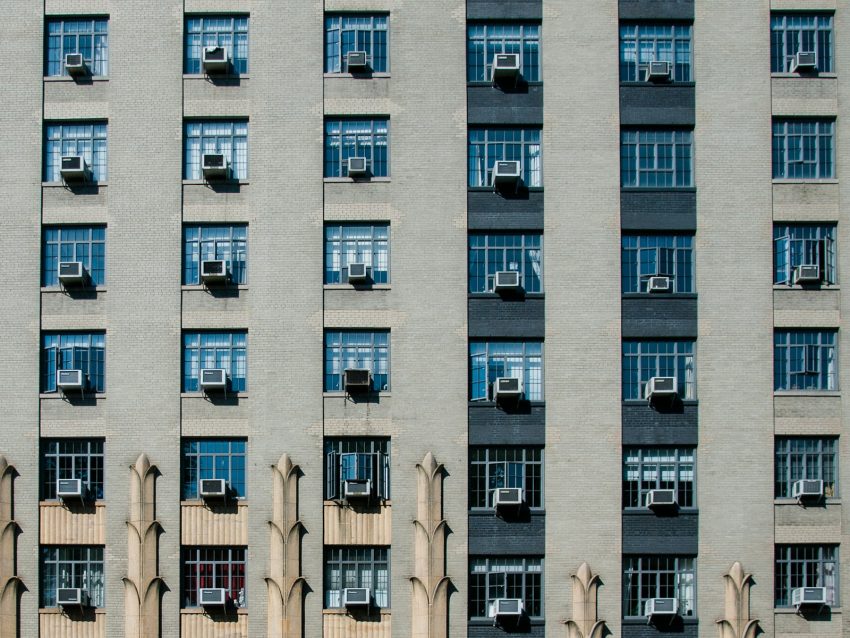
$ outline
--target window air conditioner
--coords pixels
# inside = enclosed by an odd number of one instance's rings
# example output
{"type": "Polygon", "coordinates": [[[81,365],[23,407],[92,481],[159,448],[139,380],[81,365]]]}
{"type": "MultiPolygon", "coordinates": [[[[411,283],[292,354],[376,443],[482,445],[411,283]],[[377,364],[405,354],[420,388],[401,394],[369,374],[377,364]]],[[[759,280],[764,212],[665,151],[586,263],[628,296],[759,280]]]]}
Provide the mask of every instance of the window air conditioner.
{"type": "Polygon", "coordinates": [[[86,162],[82,156],[76,155],[74,156],[62,156],[60,162],[60,174],[63,180],[67,183],[89,182],[91,178],[91,174],[86,162]]]}
{"type": "Polygon", "coordinates": [[[509,400],[517,401],[523,396],[523,380],[518,378],[508,377],[498,377],[493,384],[493,398],[497,403],[502,401],[509,400]]]}
{"type": "Polygon", "coordinates": [[[494,507],[496,510],[505,509],[515,509],[521,507],[524,501],[523,489],[519,488],[497,488],[494,492],[494,507]]]}
{"type": "Polygon", "coordinates": [[[82,76],[88,74],[87,66],[81,53],[69,53],[65,55],[64,64],[65,69],[70,76],[82,76]]]}
{"type": "Polygon", "coordinates": [[[500,620],[516,620],[523,616],[524,612],[524,604],[522,599],[514,598],[501,598],[493,600],[490,609],[490,614],[497,622],[500,620]]]}
{"type": "Polygon", "coordinates": [[[792,486],[792,497],[799,501],[812,499],[817,500],[824,496],[824,484],[823,480],[813,480],[812,479],[795,481],[792,486]]]}
{"type": "Polygon", "coordinates": [[[369,499],[372,495],[372,483],[370,479],[362,479],[358,480],[346,480],[344,483],[344,497],[348,500],[356,500],[369,499]]]}
{"type": "Polygon", "coordinates": [[[672,282],[670,277],[666,276],[654,276],[649,278],[647,285],[647,292],[652,293],[668,293],[672,292],[672,282]]]}
{"type": "Polygon", "coordinates": [[[61,283],[66,286],[83,284],[86,280],[86,271],[81,261],[72,262],[59,262],[58,267],[58,278],[61,283]]]}
{"type": "Polygon", "coordinates": [[[205,391],[212,391],[225,390],[227,385],[227,373],[225,369],[217,368],[202,368],[199,372],[199,381],[201,389],[205,391]]]}
{"type": "Polygon", "coordinates": [[[800,265],[795,268],[793,274],[793,284],[814,283],[819,283],[821,279],[820,265],[800,265]]]}
{"type": "Polygon", "coordinates": [[[220,153],[204,153],[202,157],[202,173],[204,178],[208,180],[216,180],[227,179],[229,175],[228,161],[224,154],[220,153]]]}
{"type": "Polygon", "coordinates": [[[228,278],[227,264],[225,260],[203,260],[201,263],[201,269],[200,276],[202,281],[206,283],[225,282],[228,278]]]}
{"type": "Polygon", "coordinates": [[[227,602],[227,591],[223,588],[200,588],[199,590],[198,601],[201,607],[224,607],[227,602]]]}
{"type": "Polygon", "coordinates": [[[665,509],[677,507],[677,501],[676,492],[671,489],[655,489],[647,491],[646,504],[647,508],[652,509],[665,509]]]}
{"type": "Polygon", "coordinates": [[[348,368],[344,370],[344,390],[350,393],[367,392],[371,390],[372,384],[371,370],[364,368],[348,368]]]}
{"type": "Polygon", "coordinates": [[[521,289],[520,273],[518,271],[511,270],[507,271],[499,271],[495,273],[494,290],[496,292],[504,292],[517,291],[521,289]]]}
{"type": "Polygon", "coordinates": [[[69,607],[89,607],[89,599],[88,592],[79,588],[57,588],[56,593],[56,601],[58,606],[69,607]]]}
{"type": "Polygon", "coordinates": [[[198,488],[199,496],[204,499],[213,499],[226,497],[227,493],[227,482],[223,479],[200,479],[199,481],[198,488]]]}
{"type": "Polygon", "coordinates": [[[202,61],[204,71],[208,73],[219,73],[228,72],[230,65],[228,51],[227,47],[217,46],[208,46],[203,48],[202,61]]]}
{"type": "Polygon", "coordinates": [[[85,493],[85,489],[81,479],[58,479],[56,483],[56,489],[57,497],[64,500],[69,499],[82,499],[85,493]]]}
{"type": "Polygon", "coordinates": [[[367,53],[364,51],[351,51],[346,54],[347,67],[349,72],[362,72],[368,70],[368,64],[367,53]]]}
{"type": "Polygon", "coordinates": [[[645,387],[645,399],[651,401],[656,398],[665,397],[673,397],[677,395],[677,379],[674,377],[652,377],[647,383],[645,387]]]}
{"type": "Polygon", "coordinates": [[[496,161],[492,171],[492,180],[493,186],[508,185],[516,185],[522,180],[521,169],[521,163],[518,161],[496,161]]]}
{"type": "Polygon", "coordinates": [[[666,82],[671,80],[672,74],[672,62],[652,61],[648,63],[646,69],[645,80],[648,82],[666,82]]]}
{"type": "Polygon", "coordinates": [[[368,588],[343,588],[342,605],[347,608],[367,608],[371,606],[371,590],[368,588]]]}
{"type": "Polygon", "coordinates": [[[520,73],[520,58],[519,54],[513,53],[494,54],[492,66],[492,80],[504,78],[516,78],[520,73]]]}
{"type": "Polygon", "coordinates": [[[364,157],[349,157],[347,161],[348,177],[362,177],[368,175],[367,159],[364,157]]]}
{"type": "Polygon", "coordinates": [[[817,67],[816,64],[816,56],[814,51],[799,51],[794,57],[791,67],[791,72],[815,71],[817,67]]]}
{"type": "Polygon", "coordinates": [[[57,370],[56,375],[56,385],[58,389],[65,393],[72,392],[82,392],[84,387],[83,371],[78,370],[57,370]]]}
{"type": "Polygon", "coordinates": [[[798,609],[802,607],[810,606],[814,605],[819,606],[823,606],[827,605],[826,587],[801,587],[792,590],[791,599],[792,605],[798,609]]]}
{"type": "Polygon", "coordinates": [[[645,604],[645,611],[644,615],[649,618],[660,616],[672,617],[678,615],[678,599],[674,598],[649,598],[645,604]]]}
{"type": "Polygon", "coordinates": [[[369,268],[366,263],[358,262],[356,263],[348,263],[348,281],[351,283],[362,283],[368,281],[369,277],[369,268]]]}

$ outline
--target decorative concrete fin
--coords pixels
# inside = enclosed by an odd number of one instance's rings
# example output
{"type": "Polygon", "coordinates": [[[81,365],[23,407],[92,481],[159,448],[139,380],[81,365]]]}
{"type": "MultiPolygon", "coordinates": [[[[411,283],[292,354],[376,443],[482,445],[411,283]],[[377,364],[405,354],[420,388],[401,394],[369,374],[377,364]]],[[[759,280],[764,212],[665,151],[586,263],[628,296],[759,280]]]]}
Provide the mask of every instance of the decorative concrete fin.
{"type": "Polygon", "coordinates": [[[298,517],[298,482],[301,473],[299,466],[292,463],[288,455],[284,454],[272,468],[273,492],[272,519],[269,524],[271,538],[269,575],[266,579],[269,598],[268,611],[268,638],[302,638],[304,630],[303,615],[303,598],[306,593],[306,581],[301,574],[301,542],[304,529],[298,517]]]}
{"type": "Polygon", "coordinates": [[[565,622],[570,638],[603,638],[606,634],[605,621],[598,619],[598,591],[601,581],[598,576],[594,574],[588,564],[584,561],[575,574],[571,576],[573,586],[572,607],[572,618],[565,622]]]}
{"type": "Polygon", "coordinates": [[[445,557],[448,527],[443,515],[443,489],[444,467],[436,461],[430,451],[417,466],[417,518],[413,521],[414,531],[414,575],[410,578],[413,590],[412,601],[412,625],[411,638],[448,638],[448,607],[451,582],[445,572],[445,557]]]}
{"type": "Polygon", "coordinates": [[[20,528],[14,519],[14,480],[17,475],[15,467],[9,464],[5,456],[0,455],[0,638],[17,638],[19,634],[19,604],[20,596],[26,588],[20,578],[15,574],[17,554],[17,538],[20,532],[20,528]]]}
{"type": "Polygon", "coordinates": [[[724,576],[725,588],[725,610],[724,617],[717,621],[721,638],[754,638],[759,632],[759,620],[750,618],[750,589],[753,583],[752,576],[745,572],[740,562],[735,562],[724,576]]]}

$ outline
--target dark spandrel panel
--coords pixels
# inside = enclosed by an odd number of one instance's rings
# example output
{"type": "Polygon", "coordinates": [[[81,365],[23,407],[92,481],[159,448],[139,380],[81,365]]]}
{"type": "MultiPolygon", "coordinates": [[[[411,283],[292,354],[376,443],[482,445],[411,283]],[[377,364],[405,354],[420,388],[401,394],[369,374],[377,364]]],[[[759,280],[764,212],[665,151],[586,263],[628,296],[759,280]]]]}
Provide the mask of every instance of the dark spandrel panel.
{"type": "Polygon", "coordinates": [[[622,407],[622,445],[650,446],[657,445],[698,445],[698,405],[694,403],[674,403],[671,407],[651,408],[645,401],[625,402],[622,407]]]}
{"type": "Polygon", "coordinates": [[[696,193],[694,189],[676,190],[625,189],[621,191],[621,230],[640,231],[696,231],[696,193]]]}
{"type": "Polygon", "coordinates": [[[644,510],[633,511],[625,510],[623,514],[622,541],[624,554],[646,554],[693,555],[698,554],[698,512],[680,511],[666,515],[660,515],[644,510]]]}
{"type": "Polygon", "coordinates": [[[482,510],[469,513],[469,554],[485,556],[500,555],[505,556],[528,555],[545,555],[545,515],[520,511],[508,517],[497,517],[492,510],[482,510]]]}
{"type": "Polygon", "coordinates": [[[619,20],[677,20],[692,21],[694,17],[694,0],[619,0],[619,20]]]}
{"type": "Polygon", "coordinates": [[[467,116],[469,125],[510,125],[514,126],[531,125],[543,126],[543,86],[538,84],[532,85],[524,84],[520,81],[516,86],[498,88],[489,84],[468,86],[467,116]]]}
{"type": "Polygon", "coordinates": [[[620,120],[622,126],[693,126],[695,122],[695,89],[693,85],[658,84],[644,83],[645,84],[625,85],[620,87],[620,120]]]}
{"type": "Polygon", "coordinates": [[[490,19],[509,20],[542,20],[542,0],[467,0],[467,20],[486,20],[490,19]]]}
{"type": "Polygon", "coordinates": [[[521,404],[508,411],[497,407],[491,402],[469,405],[469,445],[545,445],[545,406],[521,404]]]}
{"type": "Polygon", "coordinates": [[[543,229],[544,215],[544,193],[540,191],[527,191],[515,197],[502,195],[490,189],[468,191],[468,230],[496,230],[500,231],[519,230],[525,230],[530,231],[543,229]]]}
{"type": "Polygon", "coordinates": [[[623,297],[622,304],[622,338],[685,338],[697,336],[697,300],[695,296],[679,297],[675,295],[647,295],[623,297]]]}
{"type": "Polygon", "coordinates": [[[506,299],[493,295],[484,295],[480,298],[470,297],[468,305],[469,338],[543,338],[545,333],[544,309],[546,301],[541,297],[510,298],[506,299]]]}

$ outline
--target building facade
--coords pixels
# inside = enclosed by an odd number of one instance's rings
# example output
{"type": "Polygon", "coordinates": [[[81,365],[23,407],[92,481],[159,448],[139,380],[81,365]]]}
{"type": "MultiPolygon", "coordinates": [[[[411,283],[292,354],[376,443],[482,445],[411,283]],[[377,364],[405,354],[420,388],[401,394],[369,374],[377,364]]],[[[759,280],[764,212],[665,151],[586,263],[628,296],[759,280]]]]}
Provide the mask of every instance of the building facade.
{"type": "Polygon", "coordinates": [[[843,320],[842,272],[850,272],[844,209],[850,183],[847,127],[850,6],[839,0],[428,0],[300,0],[49,0],[5,11],[0,50],[8,54],[0,115],[1,249],[8,272],[0,300],[0,433],[0,637],[171,637],[482,638],[503,635],[646,638],[668,632],[691,636],[842,635],[845,564],[841,466],[847,461],[843,320]]]}

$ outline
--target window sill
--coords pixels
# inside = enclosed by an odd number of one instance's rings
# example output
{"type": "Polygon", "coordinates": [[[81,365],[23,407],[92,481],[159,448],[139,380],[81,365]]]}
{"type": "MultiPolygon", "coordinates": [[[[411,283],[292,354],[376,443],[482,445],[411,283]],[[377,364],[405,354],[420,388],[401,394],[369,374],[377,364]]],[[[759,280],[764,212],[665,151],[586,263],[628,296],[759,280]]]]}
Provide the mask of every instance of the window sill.
{"type": "MultiPolygon", "coordinates": [[[[61,615],[67,615],[67,612],[63,608],[56,606],[58,607],[43,608],[39,608],[38,612],[41,615],[48,615],[52,614],[61,615]]],[[[100,607],[94,608],[94,613],[98,615],[102,615],[106,614],[106,608],[100,607]]]]}
{"type": "MultiPolygon", "coordinates": [[[[468,625],[478,627],[493,627],[494,622],[493,618],[472,618],[468,619],[468,625]]],[[[545,626],[545,621],[544,617],[530,617],[528,619],[531,626],[545,626]]]]}
{"type": "Polygon", "coordinates": [[[375,176],[377,177],[359,178],[357,179],[349,177],[323,177],[323,183],[390,183],[392,179],[388,176],[375,176]]]}
{"type": "MultiPolygon", "coordinates": [[[[658,517],[657,513],[645,507],[639,508],[624,508],[622,512],[624,516],[649,516],[658,517]]],[[[688,515],[699,515],[699,509],[695,507],[680,507],[676,510],[677,514],[688,515]]],[[[670,517],[675,518],[675,514],[670,517]]]]}
{"type": "MultiPolygon", "coordinates": [[[[799,506],[797,499],[789,497],[780,497],[778,498],[774,498],[774,505],[790,505],[799,506]]],[[[841,505],[842,503],[840,497],[829,497],[824,499],[824,503],[828,505],[841,505]]]]}
{"type": "Polygon", "coordinates": [[[807,390],[774,390],[774,397],[841,397],[841,391],[827,390],[821,391],[807,390]]]}
{"type": "Polygon", "coordinates": [[[621,186],[621,192],[641,192],[645,193],[652,192],[672,192],[695,193],[697,189],[695,186],[683,187],[648,187],[626,186],[621,186]]]}
{"type": "Polygon", "coordinates": [[[201,291],[212,290],[216,291],[239,290],[248,290],[248,284],[230,285],[219,285],[209,286],[201,284],[193,285],[185,285],[181,285],[181,291],[201,291]]]}
{"type": "MultiPolygon", "coordinates": [[[[365,392],[354,395],[358,398],[369,399],[391,397],[392,395],[390,391],[383,391],[379,392],[365,392]]],[[[323,398],[349,399],[352,395],[342,391],[332,392],[327,392],[327,391],[322,394],[323,398]]]]}
{"type": "MultiPolygon", "coordinates": [[[[474,517],[492,517],[495,515],[493,507],[487,508],[468,508],[468,515],[474,517]]],[[[545,508],[529,508],[528,510],[531,516],[545,516],[546,512],[545,508]]]]}
{"type": "MultiPolygon", "coordinates": [[[[468,293],[468,299],[502,299],[503,297],[498,293],[482,293],[477,292],[473,293],[468,293]]],[[[545,298],[545,294],[541,292],[537,293],[523,293],[521,298],[528,299],[541,299],[545,298]]]]}
{"type": "MultiPolygon", "coordinates": [[[[322,615],[350,615],[350,612],[344,608],[326,608],[322,610],[322,615]]],[[[384,615],[388,616],[391,615],[391,608],[380,608],[376,610],[381,614],[379,615],[384,615]]]]}
{"type": "MultiPolygon", "coordinates": [[[[491,81],[468,81],[467,84],[468,87],[498,87],[491,81]]],[[[531,87],[542,86],[544,81],[525,82],[524,80],[524,85],[531,87]]]]}
{"type": "Polygon", "coordinates": [[[230,186],[237,185],[242,186],[251,183],[247,180],[222,180],[210,181],[202,179],[182,179],[182,185],[199,185],[215,187],[216,186],[230,186]]]}
{"type": "Polygon", "coordinates": [[[639,87],[641,86],[657,88],[678,87],[688,87],[692,88],[695,87],[695,81],[684,81],[678,82],[674,81],[664,82],[634,81],[620,81],[620,87],[639,87]]]}
{"type": "MultiPolygon", "coordinates": [[[[65,508],[67,507],[63,500],[59,499],[55,499],[45,500],[43,499],[39,501],[39,507],[50,507],[65,508]]],[[[104,499],[98,499],[93,501],[89,501],[93,506],[98,508],[102,508],[106,507],[106,503],[104,499]]]]}
{"type": "Polygon", "coordinates": [[[796,290],[819,291],[840,291],[840,286],[836,284],[822,284],[818,286],[805,286],[797,285],[777,284],[773,284],[773,290],[796,290]]]}
{"type": "Polygon", "coordinates": [[[185,79],[198,80],[205,80],[214,81],[218,79],[226,80],[239,79],[250,79],[250,74],[220,74],[210,75],[205,73],[199,74],[188,74],[184,73],[182,76],[185,81],[185,79]]]}
{"type": "Polygon", "coordinates": [[[83,76],[79,82],[70,76],[43,76],[43,82],[60,82],[75,83],[102,82],[108,81],[109,77],[107,76],[83,76]]]}
{"type": "Polygon", "coordinates": [[[835,178],[821,178],[799,179],[791,179],[773,178],[771,182],[775,185],[788,184],[838,184],[839,180],[835,178]]]}
{"type": "Polygon", "coordinates": [[[635,293],[631,292],[629,293],[622,293],[622,298],[661,299],[668,299],[672,298],[681,299],[695,299],[698,297],[697,293],[635,293]]]}
{"type": "Polygon", "coordinates": [[[61,188],[65,189],[82,188],[90,188],[94,187],[101,188],[106,187],[109,185],[107,181],[103,181],[99,182],[95,181],[69,184],[63,181],[52,182],[44,181],[41,184],[43,188],[61,188]]]}
{"type": "MultiPolygon", "coordinates": [[[[180,608],[180,615],[205,615],[209,613],[202,607],[189,607],[187,608],[180,608]]],[[[235,613],[238,615],[248,615],[248,607],[242,607],[240,608],[236,608],[235,613]]]]}
{"type": "MultiPolygon", "coordinates": [[[[325,506],[342,506],[342,501],[338,500],[334,500],[324,499],[322,504],[325,506]]],[[[379,499],[380,506],[385,507],[392,507],[392,499],[381,500],[379,499]]]]}
{"type": "MultiPolygon", "coordinates": [[[[250,395],[246,392],[218,392],[211,396],[214,398],[241,399],[247,399],[250,395]]],[[[211,395],[207,393],[198,391],[200,392],[181,392],[179,397],[188,399],[192,398],[197,399],[209,399],[211,395]]]]}
{"type": "MultiPolygon", "coordinates": [[[[493,186],[468,186],[468,192],[486,192],[499,193],[493,186]]],[[[526,190],[530,193],[538,193],[544,191],[544,187],[540,186],[534,187],[526,187],[526,190]]]]}
{"type": "MultiPolygon", "coordinates": [[[[207,502],[203,499],[181,499],[180,504],[181,506],[194,507],[207,507],[207,502]]],[[[238,507],[248,507],[248,502],[247,497],[229,497],[229,500],[233,500],[237,502],[238,507]]]]}
{"type": "MultiPolygon", "coordinates": [[[[788,614],[799,615],[799,612],[793,607],[774,607],[774,614],[788,614]]],[[[830,614],[842,614],[842,608],[840,607],[830,608],[830,614]]]]}
{"type": "Polygon", "coordinates": [[[323,77],[328,79],[333,78],[345,78],[368,79],[381,79],[390,78],[391,74],[388,72],[370,72],[354,74],[347,72],[342,72],[338,73],[324,73],[323,77]]]}
{"type": "Polygon", "coordinates": [[[79,399],[89,399],[93,398],[96,400],[102,400],[106,398],[106,393],[94,393],[84,392],[71,395],[67,395],[60,392],[43,392],[39,394],[39,399],[49,399],[68,400],[73,401],[79,399]]]}
{"type": "Polygon", "coordinates": [[[797,73],[785,72],[771,72],[771,78],[784,78],[807,79],[837,79],[837,72],[828,72],[803,75],[797,73]]]}
{"type": "Polygon", "coordinates": [[[323,287],[326,290],[351,290],[358,291],[381,290],[391,290],[391,284],[370,284],[372,285],[364,284],[359,285],[351,284],[324,284],[323,287]]]}
{"type": "Polygon", "coordinates": [[[97,286],[93,287],[89,286],[82,286],[71,288],[66,288],[58,286],[46,287],[42,286],[39,290],[43,293],[54,293],[68,294],[69,291],[76,293],[77,292],[83,292],[88,293],[92,292],[99,293],[106,292],[107,288],[104,286],[97,286]]]}
{"type": "MultiPolygon", "coordinates": [[[[625,405],[647,405],[648,403],[646,399],[625,399],[621,401],[625,405]]],[[[685,406],[698,406],[698,399],[688,399],[686,400],[681,400],[681,404],[685,406]]]]}
{"type": "MultiPolygon", "coordinates": [[[[493,408],[497,407],[496,401],[474,400],[469,399],[468,402],[468,407],[474,407],[479,406],[493,408]]],[[[545,407],[545,400],[536,400],[534,401],[527,401],[528,405],[533,408],[536,407],[545,407]]]]}
{"type": "MultiPolygon", "coordinates": [[[[622,624],[627,625],[647,625],[648,623],[646,616],[631,616],[622,618],[622,624]]],[[[698,618],[693,616],[689,616],[685,617],[680,617],[684,624],[689,625],[695,625],[699,624],[698,618]]]]}

